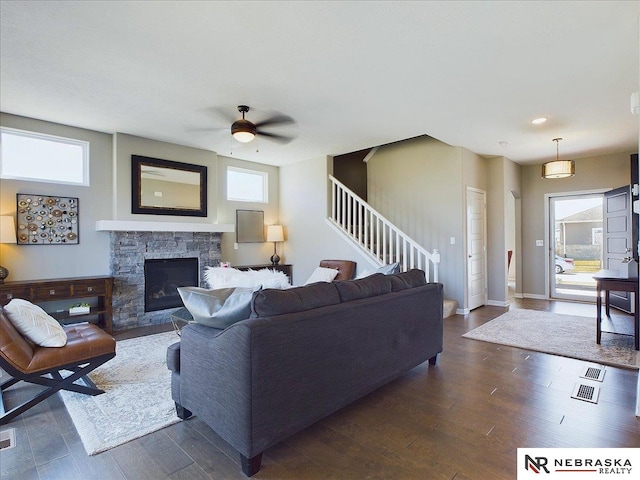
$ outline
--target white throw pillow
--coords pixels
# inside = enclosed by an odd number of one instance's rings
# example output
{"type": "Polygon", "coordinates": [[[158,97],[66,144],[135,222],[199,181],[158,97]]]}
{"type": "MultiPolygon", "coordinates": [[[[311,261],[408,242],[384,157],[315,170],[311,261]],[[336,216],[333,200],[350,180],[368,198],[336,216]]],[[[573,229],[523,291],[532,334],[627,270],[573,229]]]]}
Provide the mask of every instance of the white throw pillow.
{"type": "Polygon", "coordinates": [[[4,308],[10,321],[21,334],[37,345],[47,347],[62,347],[66,345],[67,339],[66,333],[58,321],[49,315],[40,307],[22,299],[12,299],[4,308]]]}
{"type": "Polygon", "coordinates": [[[318,282],[330,282],[334,280],[338,273],[338,270],[324,267],[317,267],[308,279],[304,284],[305,285],[318,282]]]}
{"type": "Polygon", "coordinates": [[[263,288],[275,288],[282,289],[290,287],[289,280],[287,276],[284,272],[268,269],[242,271],[237,269],[224,267],[213,267],[207,266],[205,269],[204,278],[209,288],[214,289],[241,287],[249,288],[261,286],[263,288]]]}

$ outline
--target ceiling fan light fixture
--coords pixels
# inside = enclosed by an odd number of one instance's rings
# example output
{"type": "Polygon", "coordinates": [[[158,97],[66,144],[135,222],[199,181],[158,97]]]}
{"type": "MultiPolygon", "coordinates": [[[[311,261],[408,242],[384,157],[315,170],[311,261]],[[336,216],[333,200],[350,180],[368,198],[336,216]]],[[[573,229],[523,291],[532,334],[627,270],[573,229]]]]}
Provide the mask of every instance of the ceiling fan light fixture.
{"type": "Polygon", "coordinates": [[[233,123],[231,127],[231,132],[234,138],[240,142],[245,143],[252,141],[255,137],[256,133],[256,129],[255,125],[251,122],[244,119],[240,119],[233,123]]]}
{"type": "Polygon", "coordinates": [[[559,142],[563,138],[556,138],[552,140],[556,142],[557,148],[556,160],[544,163],[542,166],[542,178],[549,179],[567,178],[575,175],[575,162],[572,160],[559,160],[559,142]]]}

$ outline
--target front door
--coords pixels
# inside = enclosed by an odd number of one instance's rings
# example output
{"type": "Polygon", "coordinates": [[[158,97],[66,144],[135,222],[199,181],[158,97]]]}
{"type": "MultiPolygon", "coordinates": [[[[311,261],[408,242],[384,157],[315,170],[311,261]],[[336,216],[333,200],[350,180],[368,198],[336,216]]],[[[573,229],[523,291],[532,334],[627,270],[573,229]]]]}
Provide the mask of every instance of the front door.
{"type": "Polygon", "coordinates": [[[471,310],[486,304],[486,192],[467,186],[467,254],[468,308],[471,310]]]}
{"type": "MultiPolygon", "coordinates": [[[[631,190],[629,185],[609,191],[604,193],[604,218],[603,241],[604,247],[603,251],[604,269],[619,271],[622,266],[622,260],[632,255],[631,202],[631,190]]],[[[632,312],[631,292],[612,292],[610,294],[610,305],[627,312],[632,312]]]]}

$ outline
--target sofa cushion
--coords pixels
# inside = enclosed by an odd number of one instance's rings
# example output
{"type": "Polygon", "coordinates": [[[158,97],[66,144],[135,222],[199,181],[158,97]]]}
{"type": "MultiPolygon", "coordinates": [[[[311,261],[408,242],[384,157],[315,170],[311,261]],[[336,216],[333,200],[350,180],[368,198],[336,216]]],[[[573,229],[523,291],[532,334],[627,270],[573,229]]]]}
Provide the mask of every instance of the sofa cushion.
{"type": "Polygon", "coordinates": [[[58,321],[49,315],[40,307],[26,300],[16,298],[11,300],[4,308],[8,318],[15,328],[25,337],[37,345],[45,347],[62,347],[66,345],[67,341],[67,335],[65,331],[58,321]]]}
{"type": "Polygon", "coordinates": [[[426,276],[424,271],[419,269],[412,269],[412,270],[394,275],[390,275],[388,278],[390,279],[393,292],[398,291],[419,286],[426,284],[426,276]]]}
{"type": "Polygon", "coordinates": [[[400,266],[399,262],[396,262],[391,264],[385,265],[381,267],[376,270],[376,273],[380,273],[388,275],[396,274],[400,273],[400,266]]]}
{"type": "Polygon", "coordinates": [[[316,267],[316,268],[311,275],[303,285],[307,285],[318,282],[329,282],[333,281],[336,277],[338,273],[337,269],[322,267],[316,267]]]}
{"type": "Polygon", "coordinates": [[[267,289],[254,293],[251,305],[251,317],[267,317],[289,313],[293,313],[317,308],[340,303],[340,297],[334,283],[321,282],[305,286],[291,288],[286,290],[267,289]]]}
{"type": "Polygon", "coordinates": [[[342,302],[357,300],[363,298],[372,297],[392,292],[390,277],[381,273],[377,273],[364,278],[347,281],[336,282],[336,287],[338,290],[342,302]]]}
{"type": "Polygon", "coordinates": [[[213,290],[209,290],[197,287],[178,287],[178,291],[185,306],[196,322],[214,328],[223,329],[239,321],[249,318],[251,311],[251,303],[253,294],[260,287],[246,288],[225,288],[213,290]]]}

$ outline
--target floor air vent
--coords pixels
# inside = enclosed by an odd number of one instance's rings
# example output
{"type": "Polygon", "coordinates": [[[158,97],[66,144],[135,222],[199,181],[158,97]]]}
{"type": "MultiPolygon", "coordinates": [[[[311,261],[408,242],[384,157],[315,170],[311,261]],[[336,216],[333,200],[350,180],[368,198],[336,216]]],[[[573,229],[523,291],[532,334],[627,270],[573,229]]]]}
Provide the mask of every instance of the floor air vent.
{"type": "Polygon", "coordinates": [[[599,395],[600,387],[590,385],[582,384],[576,384],[572,393],[571,398],[577,399],[597,404],[599,395]]]}
{"type": "Polygon", "coordinates": [[[579,378],[583,378],[600,382],[602,382],[604,378],[605,372],[605,367],[601,365],[596,365],[594,366],[585,366],[582,371],[579,378]]]}
{"type": "Polygon", "coordinates": [[[9,449],[15,447],[15,429],[11,427],[11,429],[0,431],[0,450],[4,450],[9,449]]]}

